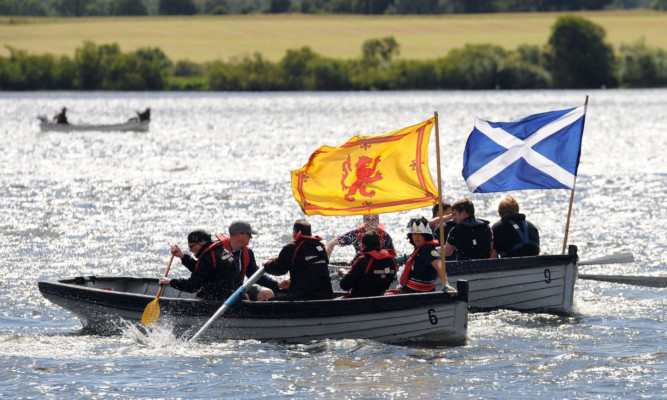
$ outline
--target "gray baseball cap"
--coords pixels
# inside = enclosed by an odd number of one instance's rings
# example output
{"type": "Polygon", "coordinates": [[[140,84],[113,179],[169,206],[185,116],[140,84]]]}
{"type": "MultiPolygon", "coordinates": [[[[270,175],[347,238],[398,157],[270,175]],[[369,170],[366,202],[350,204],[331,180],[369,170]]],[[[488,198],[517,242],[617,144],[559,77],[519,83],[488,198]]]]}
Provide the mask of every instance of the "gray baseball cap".
{"type": "Polygon", "coordinates": [[[246,221],[242,221],[238,220],[240,221],[235,221],[230,224],[229,229],[229,234],[242,233],[258,234],[257,230],[252,229],[251,225],[246,221]]]}

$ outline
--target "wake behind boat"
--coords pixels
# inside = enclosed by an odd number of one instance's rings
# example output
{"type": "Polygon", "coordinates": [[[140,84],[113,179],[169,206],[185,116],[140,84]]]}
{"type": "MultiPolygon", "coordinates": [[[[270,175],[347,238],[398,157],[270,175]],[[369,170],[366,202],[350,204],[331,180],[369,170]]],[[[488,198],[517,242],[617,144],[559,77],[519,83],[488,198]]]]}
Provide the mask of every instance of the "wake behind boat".
{"type": "Polygon", "coordinates": [[[52,131],[59,132],[77,132],[100,131],[104,132],[119,131],[117,132],[130,131],[146,132],[149,130],[150,120],[139,120],[138,118],[134,118],[123,123],[113,124],[102,124],[98,125],[90,124],[83,124],[79,125],[75,124],[66,124],[50,122],[48,120],[45,116],[39,116],[40,124],[40,128],[42,132],[52,131]]]}
{"type": "MultiPolygon", "coordinates": [[[[216,320],[203,337],[210,340],[249,339],[295,343],[303,343],[324,339],[367,339],[391,343],[412,343],[446,345],[465,345],[467,330],[466,284],[460,282],[457,295],[442,292],[347,299],[299,301],[272,300],[260,302],[240,301],[223,316],[216,320]]],[[[146,306],[154,299],[158,289],[157,280],[148,278],[88,276],[38,283],[39,289],[45,298],[73,313],[80,319],[85,331],[96,334],[116,334],[122,330],[123,320],[133,324],[140,324],[146,306]]],[[[176,335],[192,336],[222,305],[222,301],[208,301],[195,298],[193,294],[182,292],[166,286],[160,300],[161,315],[160,322],[172,325],[176,335]]]]}

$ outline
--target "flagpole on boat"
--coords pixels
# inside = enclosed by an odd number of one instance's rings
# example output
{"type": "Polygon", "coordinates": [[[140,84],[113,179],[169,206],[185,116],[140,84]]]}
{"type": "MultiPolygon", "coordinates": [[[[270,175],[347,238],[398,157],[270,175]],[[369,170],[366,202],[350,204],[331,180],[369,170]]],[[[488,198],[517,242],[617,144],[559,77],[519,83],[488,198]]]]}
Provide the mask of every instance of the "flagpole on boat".
{"type": "Polygon", "coordinates": [[[444,230],[442,200],[441,173],[440,158],[439,129],[438,114],[436,110],[434,113],[436,146],[437,174],[438,187],[439,219],[440,250],[443,279],[442,285],[444,290],[448,281],[446,271],[446,263],[444,251],[444,243],[446,238],[444,238],[444,230]]]}
{"type": "MultiPolygon", "coordinates": [[[[565,230],[564,241],[562,250],[562,254],[565,254],[566,249],[571,215],[576,183],[576,175],[575,173],[573,185],[571,193],[568,212],[566,225],[565,230]]],[[[583,131],[585,123],[585,117],[587,109],[588,100],[589,96],[586,95],[584,106],[584,124],[582,124],[582,137],[583,135],[583,131]]]]}

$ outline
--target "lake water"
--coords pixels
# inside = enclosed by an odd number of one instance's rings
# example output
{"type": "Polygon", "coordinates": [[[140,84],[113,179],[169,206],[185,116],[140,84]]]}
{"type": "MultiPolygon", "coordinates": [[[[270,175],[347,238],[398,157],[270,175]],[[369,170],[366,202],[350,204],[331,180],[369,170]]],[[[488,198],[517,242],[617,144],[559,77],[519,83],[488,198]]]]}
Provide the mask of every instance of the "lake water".
{"type": "MultiPolygon", "coordinates": [[[[474,201],[479,218],[497,221],[496,206],[505,193],[470,194],[461,176],[463,148],[476,116],[493,121],[505,121],[530,114],[579,106],[590,96],[568,243],[578,245],[581,260],[630,250],[636,258],[636,263],[581,267],[584,273],[665,276],[667,232],[667,90],[517,91],[332,93],[0,93],[2,151],[0,157],[0,398],[9,398],[364,399],[511,398],[667,398],[667,297],[664,289],[580,280],[575,287],[576,315],[569,317],[501,311],[470,315],[467,346],[426,348],[387,345],[369,341],[326,341],[305,345],[287,345],[249,340],[202,344],[175,337],[161,325],[147,337],[132,330],[114,338],[81,334],[81,323],[71,314],[43,299],[37,288],[37,281],[84,275],[162,276],[166,267],[171,243],[185,246],[188,231],[200,227],[222,234],[233,219],[248,219],[261,233],[250,242],[260,262],[276,254],[290,238],[291,223],[303,216],[290,190],[290,171],[302,166],[319,145],[337,145],[358,134],[377,134],[412,125],[439,113],[444,198],[451,201],[466,197],[474,201]],[[153,119],[148,133],[40,133],[36,116],[54,114],[66,105],[71,123],[110,123],[122,121],[150,105],[153,119]]],[[[570,190],[511,192],[531,221],[540,228],[543,253],[561,253],[570,190]]],[[[428,208],[380,216],[400,253],[410,252],[403,228],[411,216],[430,214],[428,208]]],[[[308,217],[316,234],[327,240],[359,224],[360,217],[308,217]]],[[[347,260],[352,254],[348,248],[336,248],[332,260],[347,260]]],[[[186,277],[189,271],[175,262],[169,276],[186,277]]],[[[431,135],[430,168],[435,178],[435,135],[431,135]]]]}

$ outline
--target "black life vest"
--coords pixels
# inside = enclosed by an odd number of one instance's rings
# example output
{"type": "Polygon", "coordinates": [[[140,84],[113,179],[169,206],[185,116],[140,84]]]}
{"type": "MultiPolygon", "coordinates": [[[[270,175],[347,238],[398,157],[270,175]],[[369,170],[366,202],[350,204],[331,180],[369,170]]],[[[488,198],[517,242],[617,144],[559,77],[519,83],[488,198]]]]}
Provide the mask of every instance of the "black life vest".
{"type": "Polygon", "coordinates": [[[522,222],[521,226],[513,220],[509,219],[506,221],[514,228],[520,239],[520,242],[516,244],[511,248],[505,251],[500,252],[500,257],[506,257],[511,254],[527,245],[530,245],[535,247],[539,247],[538,243],[529,239],[529,234],[527,222],[526,220],[520,221],[522,222]]]}

